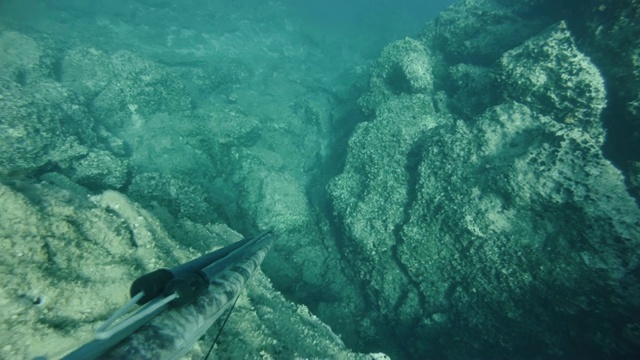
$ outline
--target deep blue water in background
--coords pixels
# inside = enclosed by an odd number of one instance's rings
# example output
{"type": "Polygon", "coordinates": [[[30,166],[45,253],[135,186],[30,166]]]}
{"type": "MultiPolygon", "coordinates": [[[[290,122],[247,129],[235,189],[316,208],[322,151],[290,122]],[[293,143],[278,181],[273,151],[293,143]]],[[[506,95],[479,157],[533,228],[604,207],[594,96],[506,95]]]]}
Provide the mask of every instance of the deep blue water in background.
{"type": "MultiPolygon", "coordinates": [[[[143,40],[149,45],[166,46],[163,41],[170,28],[191,29],[198,33],[215,33],[225,29],[233,31],[234,18],[259,8],[261,3],[243,0],[232,3],[218,0],[185,0],[181,1],[159,0],[92,2],[77,0],[54,1],[14,0],[0,1],[2,21],[10,20],[12,28],[26,30],[27,28],[50,31],[50,24],[57,24],[76,36],[96,40],[96,47],[111,47],[110,51],[118,47],[136,51],[115,39],[98,40],[99,31],[93,31],[101,20],[118,21],[120,25],[131,26],[132,38],[143,40]]],[[[282,0],[274,4],[282,4],[295,19],[308,26],[299,30],[314,37],[323,36],[325,41],[338,47],[347,47],[349,52],[367,59],[375,59],[386,44],[408,36],[415,36],[427,22],[436,17],[443,10],[457,0],[437,0],[431,1],[409,0],[314,0],[310,1],[296,0],[282,0]]],[[[272,14],[263,14],[267,20],[272,14]]],[[[247,19],[254,21],[251,14],[247,19]]]]}
{"type": "Polygon", "coordinates": [[[416,35],[427,22],[436,17],[438,13],[456,2],[456,0],[435,0],[431,1],[409,0],[316,0],[309,1],[293,0],[283,0],[284,3],[305,21],[315,27],[316,31],[337,31],[342,33],[346,36],[363,36],[362,43],[368,44],[371,48],[363,50],[370,56],[376,56],[382,47],[397,39],[416,35]]]}
{"type": "Polygon", "coordinates": [[[324,1],[320,0],[307,1],[293,0],[285,0],[286,5],[297,10],[300,15],[316,20],[330,22],[339,22],[361,24],[371,23],[372,20],[377,21],[389,20],[395,15],[403,15],[412,20],[411,26],[421,26],[434,17],[445,8],[456,2],[455,0],[422,1],[418,0],[331,0],[324,1]]]}

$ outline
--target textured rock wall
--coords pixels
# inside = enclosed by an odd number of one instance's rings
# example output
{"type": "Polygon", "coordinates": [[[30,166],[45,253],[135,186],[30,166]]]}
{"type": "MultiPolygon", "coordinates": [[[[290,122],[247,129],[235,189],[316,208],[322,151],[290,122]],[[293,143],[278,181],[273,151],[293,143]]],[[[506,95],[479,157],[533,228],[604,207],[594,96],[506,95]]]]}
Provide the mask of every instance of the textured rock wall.
{"type": "Polygon", "coordinates": [[[607,138],[603,149],[607,158],[611,160],[625,175],[626,184],[637,201],[640,197],[640,110],[640,63],[637,58],[640,53],[640,3],[636,0],[617,1],[613,0],[560,1],[548,0],[533,0],[521,1],[516,4],[508,0],[501,0],[500,3],[511,8],[517,13],[527,18],[542,13],[554,21],[566,20],[581,49],[599,68],[606,80],[608,106],[603,113],[602,120],[607,131],[607,138]]]}
{"type": "Polygon", "coordinates": [[[631,1],[598,1],[592,6],[583,9],[584,16],[587,20],[582,31],[583,47],[598,65],[606,78],[609,91],[608,101],[611,105],[604,115],[605,126],[608,130],[608,140],[605,146],[605,152],[625,174],[627,186],[640,204],[640,36],[640,2],[633,0],[631,1]]]}
{"type": "MultiPolygon", "coordinates": [[[[90,339],[96,328],[116,309],[128,301],[129,283],[138,276],[161,267],[171,267],[210,251],[212,244],[223,246],[238,240],[242,237],[224,225],[201,225],[183,219],[181,226],[191,240],[189,247],[172,239],[154,216],[129,200],[125,195],[109,190],[101,194],[89,196],[89,191],[60,174],[49,173],[39,182],[12,181],[0,184],[0,268],[3,275],[0,280],[0,301],[3,306],[3,318],[0,322],[0,357],[8,359],[24,359],[38,356],[59,357],[90,339]]],[[[219,340],[214,355],[223,358],[269,358],[290,357],[364,359],[389,359],[381,354],[359,354],[348,351],[337,335],[304,307],[289,302],[273,288],[269,280],[258,269],[248,284],[246,294],[242,294],[219,340]]],[[[202,358],[208,349],[218,328],[214,325],[212,332],[195,345],[186,358],[202,358]]]]}
{"type": "Polygon", "coordinates": [[[0,33],[0,48],[2,52],[0,59],[0,177],[13,177],[30,176],[52,170],[59,170],[78,182],[98,189],[122,187],[128,179],[129,161],[123,158],[124,150],[116,145],[119,141],[104,128],[95,129],[95,123],[82,99],[59,83],[56,78],[55,58],[51,52],[30,37],[13,31],[6,30],[0,33]]]}
{"type": "Polygon", "coordinates": [[[614,356],[639,352],[628,330],[636,326],[640,289],[637,284],[640,237],[640,211],[626,189],[624,176],[601,154],[604,137],[601,115],[606,105],[605,81],[595,64],[579,50],[566,23],[534,15],[535,4],[521,3],[510,7],[488,1],[462,1],[427,26],[417,40],[405,39],[387,46],[372,70],[369,90],[360,100],[368,120],[357,127],[350,141],[345,170],[329,184],[335,212],[344,232],[343,246],[352,266],[352,276],[360,282],[370,310],[360,329],[363,341],[407,357],[459,358],[464,357],[503,358],[614,356]],[[378,338],[391,337],[386,344],[378,338]]]}

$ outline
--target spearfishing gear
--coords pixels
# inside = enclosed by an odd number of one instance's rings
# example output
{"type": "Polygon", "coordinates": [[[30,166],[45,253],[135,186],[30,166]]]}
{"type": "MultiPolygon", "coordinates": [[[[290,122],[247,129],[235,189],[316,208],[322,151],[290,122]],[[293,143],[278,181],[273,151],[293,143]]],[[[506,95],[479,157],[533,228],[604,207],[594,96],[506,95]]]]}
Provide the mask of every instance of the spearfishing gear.
{"type": "Polygon", "coordinates": [[[252,238],[247,238],[171,269],[159,269],[144,275],[135,280],[130,288],[131,300],[111,316],[103,325],[98,328],[94,339],[65,356],[64,360],[108,358],[127,359],[131,358],[176,359],[183,355],[231,304],[233,299],[237,297],[250,276],[258,267],[271,246],[274,238],[274,233],[270,230],[252,238]],[[136,304],[141,305],[139,309],[123,320],[116,322],[131,310],[136,304]]]}

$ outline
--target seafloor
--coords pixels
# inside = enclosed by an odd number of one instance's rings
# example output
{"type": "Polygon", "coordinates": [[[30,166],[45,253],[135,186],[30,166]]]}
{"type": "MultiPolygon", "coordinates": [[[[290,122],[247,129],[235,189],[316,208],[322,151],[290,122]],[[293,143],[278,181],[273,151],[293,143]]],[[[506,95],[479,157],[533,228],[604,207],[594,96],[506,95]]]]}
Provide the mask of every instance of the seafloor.
{"type": "MultiPolygon", "coordinates": [[[[352,1],[351,13],[330,1],[305,10],[296,1],[140,0],[103,2],[0,0],[0,359],[57,358],[90,338],[96,327],[127,300],[130,280],[159,267],[169,267],[270,227],[278,233],[277,242],[238,303],[214,351],[217,358],[277,359],[308,358],[368,359],[389,357],[401,359],[640,359],[640,2],[636,0],[461,0],[419,28],[411,25],[434,16],[396,11],[386,3],[352,1]]],[[[217,330],[212,329],[186,358],[201,359],[217,330]]]]}

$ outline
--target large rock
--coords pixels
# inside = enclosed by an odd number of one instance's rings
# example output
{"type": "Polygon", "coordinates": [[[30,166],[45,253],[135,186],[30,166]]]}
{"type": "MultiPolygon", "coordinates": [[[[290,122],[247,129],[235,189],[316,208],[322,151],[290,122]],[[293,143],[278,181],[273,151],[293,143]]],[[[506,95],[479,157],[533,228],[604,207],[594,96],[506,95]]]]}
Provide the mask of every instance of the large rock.
{"type": "Polygon", "coordinates": [[[357,315],[364,311],[364,305],[353,283],[344,276],[340,252],[326,220],[320,217],[309,201],[305,190],[301,185],[302,180],[286,170],[287,163],[276,153],[265,149],[255,149],[234,148],[227,173],[233,173],[233,184],[228,184],[224,187],[235,189],[236,199],[228,207],[231,212],[230,221],[247,232],[255,232],[261,229],[273,229],[278,235],[280,240],[263,264],[264,271],[272,280],[275,287],[285,293],[288,298],[298,303],[304,303],[318,318],[326,319],[335,331],[341,333],[348,344],[356,344],[354,328],[358,322],[357,315]]]}
{"type": "Polygon", "coordinates": [[[123,152],[110,145],[118,142],[116,138],[103,128],[99,133],[94,132],[94,121],[89,111],[84,105],[83,99],[56,81],[56,69],[52,54],[30,37],[16,32],[6,31],[0,33],[0,48],[3,52],[0,63],[0,177],[23,177],[54,170],[61,171],[78,182],[98,190],[106,188],[120,188],[128,179],[129,162],[122,158],[123,152]]]}
{"type": "Polygon", "coordinates": [[[427,25],[418,36],[420,40],[431,43],[434,48],[446,49],[442,54],[444,62],[451,64],[466,63],[476,65],[489,66],[501,56],[504,51],[517,46],[543,28],[547,19],[534,16],[521,16],[512,9],[521,6],[521,1],[509,1],[461,0],[452,6],[427,25]]]}
{"type": "Polygon", "coordinates": [[[545,113],[554,119],[584,129],[600,146],[605,137],[599,117],[606,103],[604,81],[595,65],[577,49],[564,21],[557,24],[543,34],[531,39],[521,46],[511,50],[501,57],[499,71],[503,94],[505,98],[521,102],[533,110],[545,113]]]}
{"type": "Polygon", "coordinates": [[[0,114],[2,118],[0,125],[0,170],[3,176],[10,176],[23,173],[29,174],[44,168],[69,167],[71,163],[87,155],[95,142],[95,136],[89,130],[93,122],[86,110],[73,100],[73,96],[57,83],[48,80],[25,86],[12,86],[0,93],[0,114]]]}
{"type": "Polygon", "coordinates": [[[110,130],[125,130],[129,131],[139,129],[148,121],[147,117],[159,113],[179,113],[191,110],[190,99],[186,92],[184,83],[175,75],[159,64],[127,51],[118,51],[110,55],[93,48],[74,48],[69,51],[61,62],[62,74],[61,83],[81,96],[89,103],[98,122],[104,125],[110,130]]]}
{"type": "Polygon", "coordinates": [[[604,121],[608,130],[605,152],[623,172],[627,178],[627,183],[633,196],[640,204],[640,186],[637,185],[638,171],[640,164],[640,37],[636,36],[640,31],[640,4],[637,0],[619,1],[606,0],[606,1],[591,1],[593,5],[584,7],[579,13],[588,19],[581,39],[586,53],[591,56],[606,78],[609,91],[608,96],[611,107],[605,112],[604,121]]]}
{"type": "Polygon", "coordinates": [[[149,209],[158,207],[162,207],[176,220],[184,218],[201,223],[207,223],[215,220],[214,213],[207,208],[207,195],[203,189],[196,184],[189,182],[188,179],[176,177],[169,174],[163,174],[152,172],[136,175],[128,189],[128,195],[149,209]]]}
{"type": "Polygon", "coordinates": [[[46,165],[53,166],[67,166],[70,162],[87,154],[91,145],[95,142],[95,138],[89,130],[93,124],[85,108],[79,105],[76,97],[46,75],[52,66],[48,53],[30,37],[11,31],[0,32],[0,48],[2,52],[0,59],[0,141],[0,171],[3,176],[34,172],[46,165]]]}
{"type": "MultiPolygon", "coordinates": [[[[443,44],[441,28],[434,34],[422,34],[424,50],[409,53],[429,54],[437,85],[430,91],[387,92],[374,81],[362,102],[371,119],[359,125],[350,141],[345,170],[329,186],[336,213],[345,233],[344,244],[354,278],[360,280],[367,301],[373,308],[360,330],[363,337],[370,336],[369,344],[386,344],[376,337],[391,337],[385,348],[396,354],[411,357],[459,358],[463,357],[518,358],[534,356],[602,356],[633,353],[633,336],[620,337],[635,326],[634,310],[639,306],[640,286],[632,279],[640,261],[640,211],[626,190],[622,174],[602,155],[603,132],[600,117],[605,104],[604,80],[592,62],[578,50],[568,29],[563,23],[552,26],[511,49],[507,44],[522,34],[492,41],[499,32],[480,35],[465,27],[479,28],[483,18],[510,17],[506,10],[490,1],[466,1],[472,8],[483,7],[486,13],[471,11],[472,16],[483,15],[482,19],[461,19],[460,37],[443,44]],[[470,88],[492,93],[466,108],[461,105],[470,88]],[[441,59],[470,62],[446,71],[441,59]],[[473,60],[477,56],[496,60],[491,67],[473,60]],[[446,101],[440,88],[457,95],[446,101]],[[471,35],[472,40],[462,48],[456,47],[471,35]],[[494,45],[478,53],[485,44],[494,45]],[[402,349],[397,344],[413,344],[402,349]]],[[[394,43],[386,49],[372,73],[373,79],[385,69],[387,59],[403,64],[397,57],[412,61],[404,47],[394,43]]]]}
{"type": "MultiPolygon", "coordinates": [[[[5,315],[0,323],[0,356],[7,359],[30,358],[42,355],[60,356],[92,338],[95,329],[116,309],[127,301],[130,281],[142,274],[160,267],[172,267],[212,249],[238,240],[242,237],[224,225],[201,225],[190,222],[183,223],[198,250],[187,247],[173,240],[154,216],[115,191],[107,191],[98,195],[88,196],[88,191],[59,174],[48,174],[42,182],[14,182],[0,185],[0,240],[1,301],[5,315]]],[[[268,279],[258,270],[247,285],[247,292],[241,296],[215,350],[216,356],[224,358],[265,358],[294,357],[360,359],[389,359],[381,354],[358,354],[347,350],[337,335],[304,307],[289,302],[272,287],[268,279]]],[[[214,339],[206,335],[204,340],[195,345],[190,356],[202,358],[214,339]]]]}

